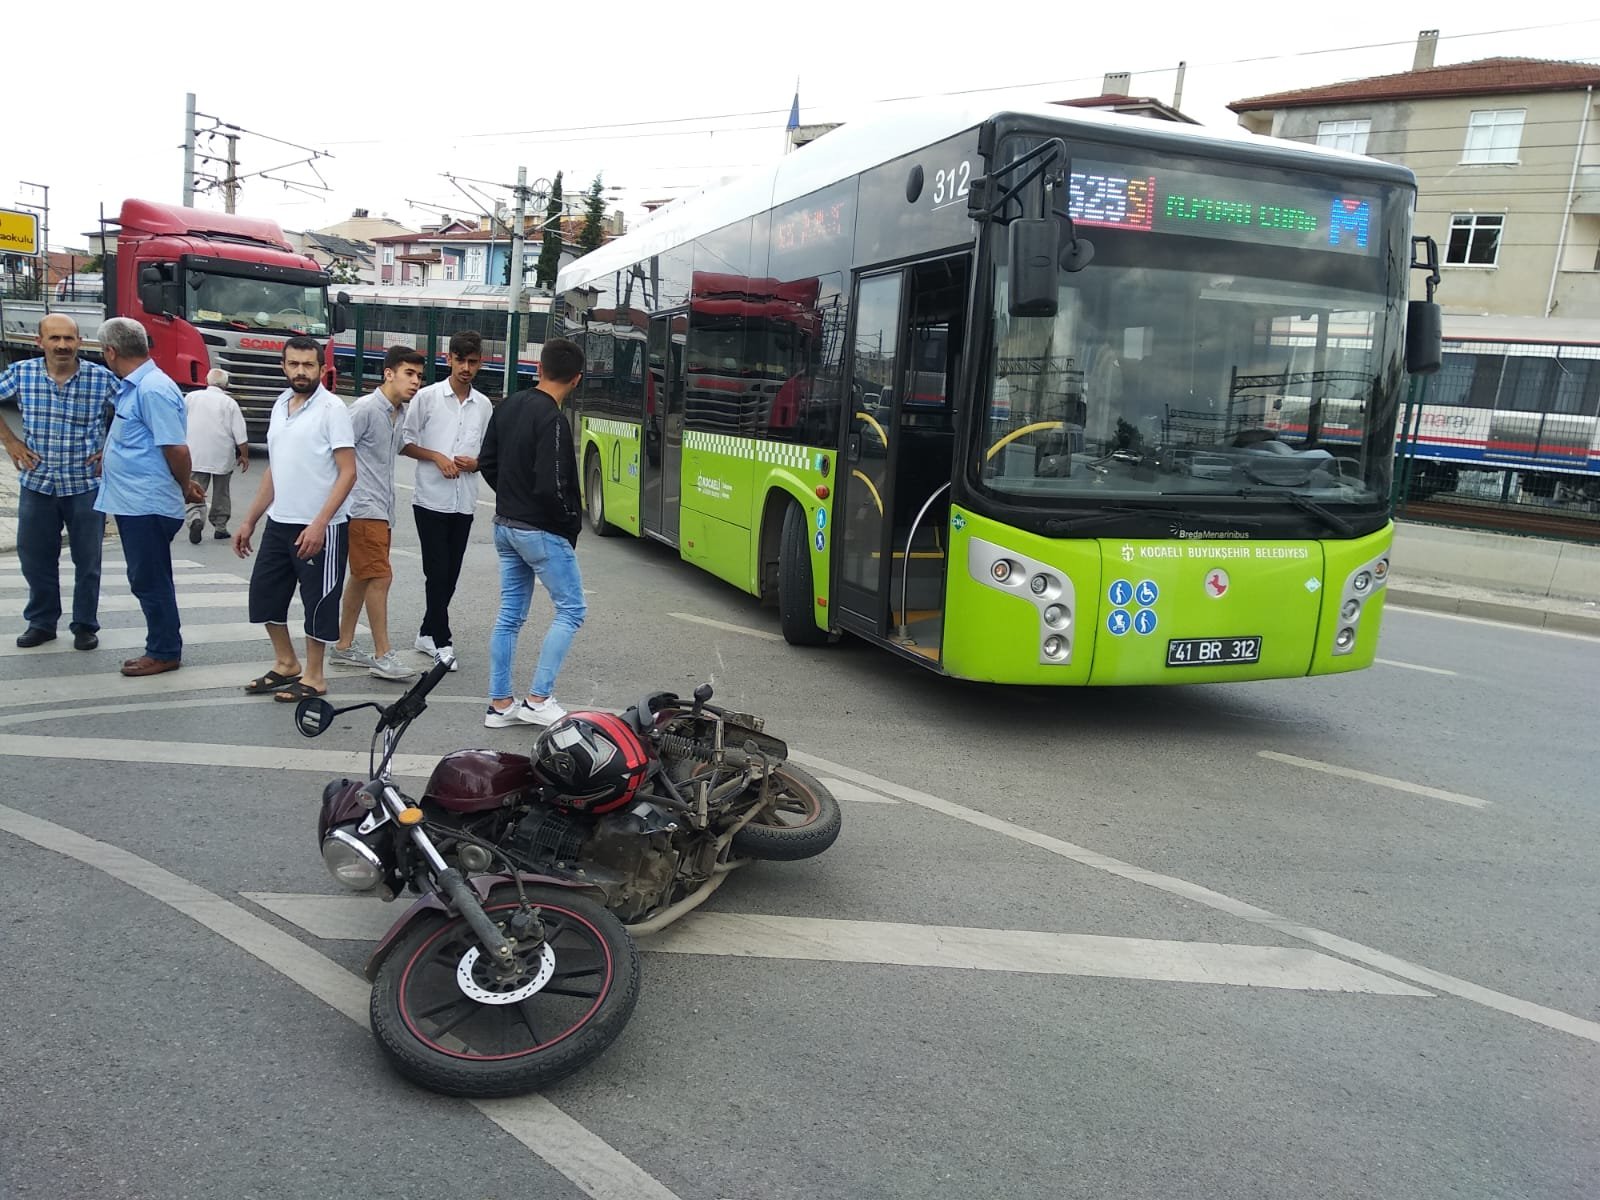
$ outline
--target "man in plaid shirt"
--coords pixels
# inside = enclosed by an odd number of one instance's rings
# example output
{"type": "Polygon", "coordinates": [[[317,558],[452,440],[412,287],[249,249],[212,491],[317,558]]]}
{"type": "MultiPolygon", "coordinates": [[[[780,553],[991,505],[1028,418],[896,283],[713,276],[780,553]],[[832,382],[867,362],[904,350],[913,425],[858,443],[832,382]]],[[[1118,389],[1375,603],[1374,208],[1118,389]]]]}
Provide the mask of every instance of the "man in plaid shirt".
{"type": "Polygon", "coordinates": [[[76,649],[89,651],[98,645],[98,609],[105,516],[95,510],[101,455],[110,415],[108,405],[119,384],[114,374],[102,366],[79,360],[80,334],[71,316],[50,313],[40,322],[38,340],[45,357],[17,362],[0,373],[0,400],[15,399],[21,412],[23,435],[20,439],[0,420],[0,439],[19,473],[18,556],[30,592],[23,614],[27,627],[15,642],[27,649],[54,640],[62,610],[59,575],[61,532],[66,528],[75,574],[71,624],[76,649]]]}

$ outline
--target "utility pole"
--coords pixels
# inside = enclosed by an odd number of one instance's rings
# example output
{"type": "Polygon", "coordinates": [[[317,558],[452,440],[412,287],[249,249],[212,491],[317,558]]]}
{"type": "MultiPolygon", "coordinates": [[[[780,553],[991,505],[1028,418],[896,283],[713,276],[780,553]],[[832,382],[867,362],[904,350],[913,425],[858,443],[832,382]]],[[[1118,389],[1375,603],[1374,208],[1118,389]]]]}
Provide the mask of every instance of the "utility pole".
{"type": "Polygon", "coordinates": [[[229,132],[226,136],[227,147],[226,174],[223,182],[225,201],[225,212],[229,214],[235,213],[236,200],[239,187],[237,149],[238,134],[229,132]]]}
{"type": "Polygon", "coordinates": [[[184,174],[182,192],[183,207],[192,208],[194,201],[196,135],[196,97],[194,93],[186,93],[186,122],[184,148],[184,174]]]}
{"type": "Polygon", "coordinates": [[[502,396],[509,396],[515,388],[519,350],[517,341],[524,274],[524,251],[526,206],[529,195],[526,166],[519,166],[515,190],[515,214],[511,231],[508,295],[507,338],[502,396]]]}
{"type": "MultiPolygon", "coordinates": [[[[39,252],[39,277],[42,281],[41,297],[44,305],[44,312],[48,314],[50,310],[49,208],[49,186],[31,182],[18,180],[21,186],[37,189],[42,193],[42,203],[36,209],[42,213],[39,252]]],[[[36,208],[32,205],[19,205],[19,207],[36,208]]]]}

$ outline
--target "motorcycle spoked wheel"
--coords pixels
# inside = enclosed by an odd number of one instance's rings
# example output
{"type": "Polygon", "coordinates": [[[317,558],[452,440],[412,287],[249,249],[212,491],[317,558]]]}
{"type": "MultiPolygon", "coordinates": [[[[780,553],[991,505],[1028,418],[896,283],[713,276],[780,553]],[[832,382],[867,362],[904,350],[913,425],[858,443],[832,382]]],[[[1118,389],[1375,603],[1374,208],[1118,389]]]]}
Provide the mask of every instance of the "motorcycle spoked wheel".
{"type": "Polygon", "coordinates": [[[838,801],[824,785],[809,773],[788,763],[772,771],[771,787],[774,794],[768,808],[733,836],[731,847],[737,856],[770,861],[796,861],[821,854],[837,840],[842,828],[842,814],[838,801]]]}
{"type": "MultiPolygon", "coordinates": [[[[640,986],[640,961],[636,945],[620,921],[600,904],[562,888],[525,887],[529,902],[541,909],[550,956],[540,951],[522,954],[519,975],[508,981],[494,979],[476,960],[477,940],[461,916],[421,922],[402,936],[377,972],[370,1003],[371,1026],[382,1051],[401,1075],[437,1093],[474,1098],[504,1097],[534,1091],[567,1076],[599,1056],[619,1034],[633,1012],[640,986]],[[465,970],[474,989],[498,1002],[487,1003],[466,993],[458,974],[465,970]]],[[[519,905],[515,888],[494,889],[484,905],[490,919],[501,925],[519,905]]]]}

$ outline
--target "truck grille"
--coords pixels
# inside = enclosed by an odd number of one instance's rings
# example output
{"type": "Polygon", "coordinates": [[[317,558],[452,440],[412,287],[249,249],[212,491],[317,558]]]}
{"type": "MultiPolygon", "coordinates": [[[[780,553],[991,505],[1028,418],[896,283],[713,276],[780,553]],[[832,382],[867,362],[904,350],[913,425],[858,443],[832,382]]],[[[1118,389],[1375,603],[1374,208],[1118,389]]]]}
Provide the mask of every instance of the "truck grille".
{"type": "Polygon", "coordinates": [[[253,442],[264,442],[274,402],[287,385],[282,368],[281,353],[244,350],[232,347],[221,347],[214,351],[215,361],[230,374],[229,392],[237,401],[245,420],[248,439],[253,442]]]}

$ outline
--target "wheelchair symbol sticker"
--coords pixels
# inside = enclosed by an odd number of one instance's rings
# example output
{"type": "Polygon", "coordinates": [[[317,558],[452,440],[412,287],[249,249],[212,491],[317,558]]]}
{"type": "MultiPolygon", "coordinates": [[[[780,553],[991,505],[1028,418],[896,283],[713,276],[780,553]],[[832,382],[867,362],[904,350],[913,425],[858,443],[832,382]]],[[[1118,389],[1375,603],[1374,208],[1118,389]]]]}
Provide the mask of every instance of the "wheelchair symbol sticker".
{"type": "Polygon", "coordinates": [[[1128,581],[1120,579],[1112,583],[1108,590],[1108,597],[1113,605],[1120,607],[1127,605],[1132,598],[1134,589],[1128,581]]]}
{"type": "Polygon", "coordinates": [[[1110,633],[1116,636],[1123,636],[1129,631],[1130,621],[1128,613],[1121,609],[1115,609],[1108,615],[1107,626],[1110,633]]]}
{"type": "Polygon", "coordinates": [[[1147,609],[1141,609],[1134,615],[1133,622],[1135,631],[1141,635],[1147,635],[1153,632],[1157,625],[1157,617],[1153,610],[1147,609]]]}
{"type": "Polygon", "coordinates": [[[1159,590],[1154,581],[1146,579],[1140,582],[1134,590],[1134,595],[1140,605],[1147,607],[1155,603],[1159,595],[1159,590]]]}

